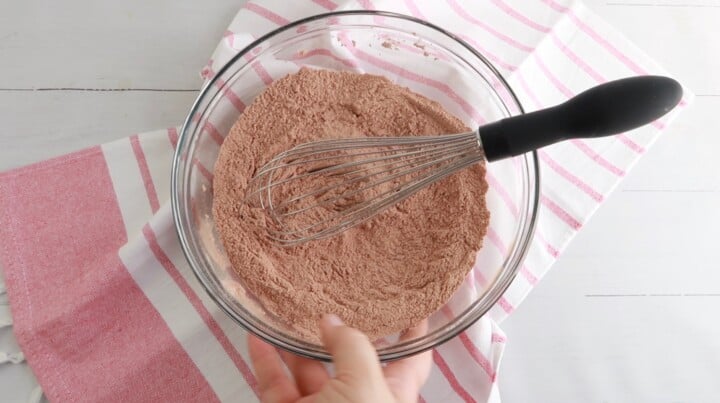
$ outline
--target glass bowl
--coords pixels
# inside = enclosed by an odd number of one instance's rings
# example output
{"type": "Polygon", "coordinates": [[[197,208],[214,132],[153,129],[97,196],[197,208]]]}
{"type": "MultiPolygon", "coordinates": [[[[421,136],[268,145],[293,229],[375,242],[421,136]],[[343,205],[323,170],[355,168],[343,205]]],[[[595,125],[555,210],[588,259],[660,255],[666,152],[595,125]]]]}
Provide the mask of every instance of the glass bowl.
{"type": "MultiPolygon", "coordinates": [[[[179,139],[172,170],[172,209],[180,242],[190,266],[211,297],[238,324],[267,342],[296,354],[322,360],[329,360],[330,356],[322,346],[299,335],[290,324],[268,313],[260,302],[244,288],[242,279],[232,270],[213,221],[212,212],[212,171],[223,139],[244,109],[269,83],[303,67],[356,71],[380,75],[438,102],[471,127],[524,112],[509,86],[488,60],[462,40],[438,27],[411,17],[386,12],[348,11],[318,15],[294,22],[267,34],[240,51],[205,85],[187,117],[179,139]]],[[[374,341],[381,361],[400,359],[437,346],[462,332],[487,312],[501,296],[518,272],[532,238],[536,220],[539,191],[538,157],[532,153],[488,165],[486,178],[490,186],[485,200],[491,213],[490,227],[474,266],[461,286],[444,306],[428,318],[427,332],[409,340],[396,334],[374,341]]]]}

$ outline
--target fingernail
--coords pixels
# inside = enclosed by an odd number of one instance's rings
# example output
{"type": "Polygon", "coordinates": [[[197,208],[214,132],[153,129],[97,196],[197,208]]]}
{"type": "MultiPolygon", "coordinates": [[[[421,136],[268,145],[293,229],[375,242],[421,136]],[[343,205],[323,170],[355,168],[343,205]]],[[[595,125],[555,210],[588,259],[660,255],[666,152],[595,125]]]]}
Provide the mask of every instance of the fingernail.
{"type": "Polygon", "coordinates": [[[336,315],[332,314],[328,314],[324,315],[323,319],[326,323],[327,324],[333,327],[341,326],[345,325],[344,324],[340,318],[336,315]]]}

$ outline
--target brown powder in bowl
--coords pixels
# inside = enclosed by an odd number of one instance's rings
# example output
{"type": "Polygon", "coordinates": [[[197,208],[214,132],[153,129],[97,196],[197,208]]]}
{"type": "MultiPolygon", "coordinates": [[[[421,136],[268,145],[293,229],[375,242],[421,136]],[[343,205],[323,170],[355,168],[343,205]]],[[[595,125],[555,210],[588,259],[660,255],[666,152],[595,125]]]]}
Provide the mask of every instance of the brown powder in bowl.
{"type": "Polygon", "coordinates": [[[373,340],[413,326],[441,307],[459,286],[472,266],[488,226],[489,217],[484,198],[487,188],[484,165],[477,164],[425,189],[361,225],[334,237],[290,247],[277,246],[265,236],[264,213],[243,203],[246,188],[255,171],[276,154],[301,143],[327,138],[363,136],[433,135],[463,132],[469,130],[461,121],[444,110],[439,104],[379,76],[319,70],[303,69],[272,83],[241,115],[222,146],[215,168],[213,215],[231,264],[249,291],[273,314],[306,337],[316,340],[318,319],[325,313],[334,313],[347,323],[363,331],[373,340]]]}

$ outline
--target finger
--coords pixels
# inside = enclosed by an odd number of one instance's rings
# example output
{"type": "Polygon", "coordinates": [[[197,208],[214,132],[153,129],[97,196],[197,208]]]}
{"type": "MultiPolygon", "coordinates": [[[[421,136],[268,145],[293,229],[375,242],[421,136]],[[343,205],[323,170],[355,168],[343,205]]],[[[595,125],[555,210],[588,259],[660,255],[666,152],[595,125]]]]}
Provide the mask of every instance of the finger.
{"type": "MultiPolygon", "coordinates": [[[[395,397],[401,402],[416,402],[419,394],[419,391],[427,380],[430,373],[432,362],[432,355],[431,351],[427,351],[402,360],[389,363],[383,370],[387,384],[395,397]]],[[[416,338],[424,335],[427,331],[427,322],[423,321],[412,329],[409,329],[401,335],[400,342],[416,338]]]]}
{"type": "Polygon", "coordinates": [[[298,356],[294,354],[282,351],[281,356],[294,377],[300,393],[304,396],[319,392],[329,379],[329,375],[325,368],[321,362],[298,356]]]}
{"type": "Polygon", "coordinates": [[[357,330],[344,325],[336,315],[325,315],[321,323],[321,334],[324,345],[332,356],[338,380],[352,382],[358,381],[375,382],[382,380],[382,372],[375,348],[364,334],[357,330]]]}
{"type": "Polygon", "coordinates": [[[257,378],[260,398],[262,402],[269,403],[286,403],[293,402],[300,397],[299,393],[295,385],[288,377],[284,371],[282,365],[279,355],[274,347],[262,341],[254,336],[248,336],[248,347],[252,364],[257,378]]]}

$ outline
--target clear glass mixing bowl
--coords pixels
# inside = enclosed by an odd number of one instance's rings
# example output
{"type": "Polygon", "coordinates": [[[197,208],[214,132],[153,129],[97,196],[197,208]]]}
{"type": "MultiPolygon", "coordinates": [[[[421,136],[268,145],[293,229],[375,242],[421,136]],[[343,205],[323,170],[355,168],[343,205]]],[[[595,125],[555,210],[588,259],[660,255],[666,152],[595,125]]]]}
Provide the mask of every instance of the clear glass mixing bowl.
{"type": "MultiPolygon", "coordinates": [[[[212,214],[212,172],[222,140],[247,105],[271,82],[304,67],[355,71],[382,75],[396,83],[437,101],[471,127],[522,112],[521,105],[505,81],[488,60],[466,43],[440,28],[412,17],[383,12],[351,11],[318,15],[286,25],[258,39],[233,57],[203,89],[187,117],[179,139],[172,172],[172,207],[178,235],[189,264],[208,293],[227,314],[248,331],[280,348],[315,359],[329,360],[329,355],[322,346],[300,337],[290,324],[272,316],[243,286],[243,282],[231,268],[214,224],[212,214]]],[[[398,333],[374,342],[382,361],[398,359],[435,347],[460,333],[484,315],[501,296],[518,272],[533,235],[537,212],[539,181],[537,156],[533,153],[489,164],[487,178],[490,185],[486,200],[491,216],[490,231],[466,280],[444,307],[428,318],[428,331],[418,337],[400,340],[398,333]]]]}

